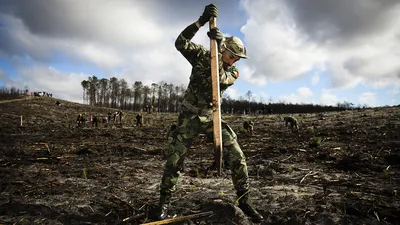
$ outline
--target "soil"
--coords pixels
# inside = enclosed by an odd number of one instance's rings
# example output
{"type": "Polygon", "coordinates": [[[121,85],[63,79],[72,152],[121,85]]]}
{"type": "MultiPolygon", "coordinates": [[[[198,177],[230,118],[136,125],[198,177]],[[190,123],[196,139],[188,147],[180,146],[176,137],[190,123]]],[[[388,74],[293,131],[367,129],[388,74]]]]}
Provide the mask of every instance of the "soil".
{"type": "MultiPolygon", "coordinates": [[[[105,116],[116,109],[94,107],[60,100],[61,106],[55,104],[57,99],[39,97],[0,103],[0,194],[0,224],[140,224],[155,221],[154,214],[157,210],[159,186],[163,170],[167,140],[167,127],[176,121],[178,114],[153,113],[144,115],[144,127],[135,127],[135,112],[125,110],[122,123],[100,123],[98,127],[92,127],[90,123],[78,128],[75,123],[78,114],[105,116]]],[[[250,178],[252,203],[265,218],[264,224],[400,224],[400,107],[377,108],[320,114],[296,114],[301,129],[298,134],[285,127],[282,121],[283,115],[223,115],[223,119],[238,133],[238,140],[246,156],[250,178]],[[253,135],[241,133],[242,122],[249,119],[255,122],[253,135]]],[[[173,223],[178,224],[252,224],[235,205],[236,195],[230,177],[230,171],[225,168],[221,177],[216,176],[216,172],[206,169],[212,164],[213,156],[212,144],[208,143],[204,135],[200,135],[193,144],[185,161],[185,167],[171,203],[171,216],[179,217],[211,211],[214,215],[173,223]]]]}

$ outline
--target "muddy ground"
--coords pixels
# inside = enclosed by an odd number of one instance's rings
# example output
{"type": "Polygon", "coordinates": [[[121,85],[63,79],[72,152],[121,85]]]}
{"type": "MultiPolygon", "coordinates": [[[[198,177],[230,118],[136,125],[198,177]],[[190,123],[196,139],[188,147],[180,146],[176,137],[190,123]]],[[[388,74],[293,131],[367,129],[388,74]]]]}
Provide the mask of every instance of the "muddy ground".
{"type": "MultiPolygon", "coordinates": [[[[100,124],[98,128],[93,128],[87,123],[85,127],[77,128],[74,121],[79,112],[104,116],[113,109],[101,108],[91,108],[85,105],[62,101],[59,108],[51,98],[29,98],[21,101],[0,103],[0,193],[0,224],[140,224],[154,221],[152,217],[158,200],[158,193],[167,141],[165,127],[175,121],[177,114],[145,114],[145,127],[134,127],[134,112],[124,111],[125,116],[122,125],[117,123],[100,124]]],[[[295,115],[300,122],[300,134],[293,133],[284,127],[281,115],[245,116],[223,116],[233,129],[238,132],[239,142],[247,158],[253,203],[266,219],[265,224],[400,224],[400,107],[395,107],[331,113],[295,115]],[[248,118],[255,121],[254,135],[250,136],[240,132],[241,123],[248,118]],[[318,139],[322,140],[318,147],[318,139]]],[[[238,208],[233,204],[236,199],[229,170],[225,170],[222,177],[215,176],[215,172],[207,170],[213,160],[212,145],[207,143],[204,136],[200,136],[191,147],[177,190],[172,199],[171,214],[179,217],[212,210],[213,216],[181,222],[174,224],[251,224],[238,208]]]]}

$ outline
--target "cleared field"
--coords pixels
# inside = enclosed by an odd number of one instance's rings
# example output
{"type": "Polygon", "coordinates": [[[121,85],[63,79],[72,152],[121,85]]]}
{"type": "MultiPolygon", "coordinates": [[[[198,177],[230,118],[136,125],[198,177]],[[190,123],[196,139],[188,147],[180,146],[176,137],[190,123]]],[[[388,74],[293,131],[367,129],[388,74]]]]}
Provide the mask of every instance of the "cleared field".
{"type": "MultiPolygon", "coordinates": [[[[158,200],[158,190],[164,163],[164,152],[167,146],[166,127],[175,122],[177,115],[153,113],[144,115],[144,127],[135,127],[134,112],[124,111],[123,124],[100,124],[97,129],[88,124],[78,129],[74,123],[78,112],[102,116],[116,109],[98,108],[61,101],[62,107],[55,105],[55,99],[45,98],[36,98],[0,104],[0,178],[0,223],[8,224],[139,224],[150,221],[158,200]],[[19,128],[21,114],[23,118],[23,128],[19,128]]],[[[389,107],[336,113],[295,115],[300,123],[300,134],[293,133],[283,125],[282,115],[236,116],[226,115],[222,117],[238,134],[239,142],[247,158],[253,203],[266,219],[265,224],[400,224],[400,196],[399,192],[400,176],[400,107],[389,107]],[[254,134],[250,136],[239,132],[243,121],[249,119],[255,121],[254,134]]],[[[235,196],[229,170],[224,170],[224,177],[216,177],[215,172],[207,170],[213,159],[212,145],[201,135],[193,144],[185,161],[185,168],[172,200],[171,213],[181,216],[209,210],[214,212],[214,216],[174,224],[251,224],[233,204],[235,196]]]]}

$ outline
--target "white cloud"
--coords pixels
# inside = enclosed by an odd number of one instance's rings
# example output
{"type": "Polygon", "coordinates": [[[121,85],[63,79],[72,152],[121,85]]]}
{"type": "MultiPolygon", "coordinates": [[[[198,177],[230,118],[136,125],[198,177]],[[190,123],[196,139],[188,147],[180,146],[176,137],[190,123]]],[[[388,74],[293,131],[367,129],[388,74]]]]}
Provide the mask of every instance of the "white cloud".
{"type": "Polygon", "coordinates": [[[239,93],[239,91],[238,90],[232,87],[230,88],[229,88],[224,92],[224,96],[228,96],[232,99],[239,99],[239,97],[243,94],[239,93]]]}
{"type": "Polygon", "coordinates": [[[52,93],[54,98],[55,97],[64,99],[68,99],[75,102],[82,102],[82,96],[83,90],[81,84],[81,82],[89,76],[89,74],[84,74],[64,73],[55,69],[51,67],[43,66],[35,66],[28,68],[19,68],[19,74],[22,76],[18,79],[14,83],[26,85],[30,88],[30,91],[43,91],[47,92],[52,93]]]}
{"type": "Polygon", "coordinates": [[[271,97],[269,94],[263,91],[260,91],[258,94],[260,97],[261,98],[263,99],[263,103],[268,103],[271,97]]]}
{"type": "Polygon", "coordinates": [[[307,98],[312,96],[313,94],[313,93],[309,88],[305,87],[300,87],[299,89],[298,87],[297,94],[302,98],[307,98]]]}
{"type": "Polygon", "coordinates": [[[243,63],[240,69],[239,76],[240,74],[241,79],[253,85],[261,86],[265,86],[267,83],[267,78],[265,77],[256,76],[255,74],[256,70],[248,66],[248,64],[244,63],[243,63]]]}
{"type": "Polygon", "coordinates": [[[323,64],[325,60],[325,54],[313,43],[308,41],[305,36],[298,32],[295,23],[291,19],[289,13],[283,5],[275,1],[267,1],[259,0],[251,1],[245,0],[241,2],[250,16],[241,30],[245,35],[245,39],[250,59],[247,63],[250,68],[254,71],[248,79],[278,81],[293,79],[301,76],[313,69],[318,70],[323,68],[323,64]]]}
{"type": "Polygon", "coordinates": [[[296,94],[284,95],[283,95],[278,98],[282,101],[289,103],[298,103],[296,104],[305,103],[309,103],[311,102],[307,99],[312,96],[313,96],[313,93],[309,88],[305,87],[300,87],[299,89],[298,87],[296,94]]]}
{"type": "Polygon", "coordinates": [[[114,68],[122,65],[124,61],[120,54],[114,49],[107,46],[92,44],[86,44],[74,50],[75,54],[82,60],[92,62],[101,68],[114,68]]]}
{"type": "Polygon", "coordinates": [[[311,82],[312,86],[314,86],[318,84],[319,80],[320,80],[319,75],[318,73],[314,73],[314,75],[312,77],[311,82]]]}
{"type": "MultiPolygon", "coordinates": [[[[290,1],[270,0],[242,0],[241,2],[249,17],[246,23],[241,30],[245,35],[245,40],[251,60],[248,61],[248,67],[253,68],[246,79],[254,83],[254,80],[282,81],[304,76],[307,72],[314,71],[318,72],[326,70],[332,81],[332,88],[351,88],[360,84],[374,88],[383,88],[400,82],[400,63],[400,43],[398,37],[400,32],[398,28],[400,24],[400,2],[390,1],[382,3],[371,0],[358,0],[350,2],[346,0],[338,0],[333,3],[329,1],[309,0],[290,1]]],[[[315,74],[312,83],[316,84],[318,80],[315,74]]]]}
{"type": "Polygon", "coordinates": [[[374,107],[375,105],[376,107],[376,94],[371,92],[364,92],[366,93],[362,93],[358,98],[358,102],[361,104],[363,104],[374,107]]]}
{"type": "Polygon", "coordinates": [[[330,90],[323,90],[319,100],[321,105],[337,105],[337,104],[339,101],[338,97],[332,94],[330,90]]]}
{"type": "Polygon", "coordinates": [[[395,87],[389,91],[389,94],[396,95],[400,93],[400,86],[396,86],[398,87],[395,87]]]}

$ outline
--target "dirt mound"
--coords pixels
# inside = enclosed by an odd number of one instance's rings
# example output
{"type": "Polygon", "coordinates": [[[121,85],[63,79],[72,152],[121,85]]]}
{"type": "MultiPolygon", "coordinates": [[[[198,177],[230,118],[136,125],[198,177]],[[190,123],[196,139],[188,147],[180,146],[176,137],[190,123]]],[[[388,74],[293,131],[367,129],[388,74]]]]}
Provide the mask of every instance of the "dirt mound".
{"type": "MultiPolygon", "coordinates": [[[[78,128],[75,122],[78,113],[102,117],[117,109],[92,107],[50,98],[30,98],[18,101],[0,103],[0,193],[0,224],[139,224],[154,221],[154,213],[157,209],[159,184],[161,179],[167,142],[167,126],[175,122],[177,115],[156,113],[144,115],[144,127],[134,127],[136,112],[125,111],[122,123],[117,122],[101,123],[96,127],[89,122],[78,128]],[[57,100],[61,102],[61,107],[55,104],[57,100]]],[[[283,126],[282,115],[235,116],[227,115],[222,116],[238,134],[238,140],[247,158],[251,187],[252,203],[266,219],[265,224],[399,224],[400,218],[399,174],[400,166],[400,107],[387,107],[382,108],[324,114],[323,120],[316,114],[297,114],[300,126],[300,134],[294,133],[283,126]],[[255,120],[254,135],[245,135],[240,132],[243,120],[255,120]]],[[[175,223],[182,224],[252,224],[234,204],[236,198],[229,172],[226,168],[222,177],[216,177],[215,172],[207,170],[213,159],[212,144],[206,142],[206,137],[202,135],[194,141],[185,162],[185,168],[171,202],[171,215],[183,216],[212,210],[213,216],[175,223]]]]}

